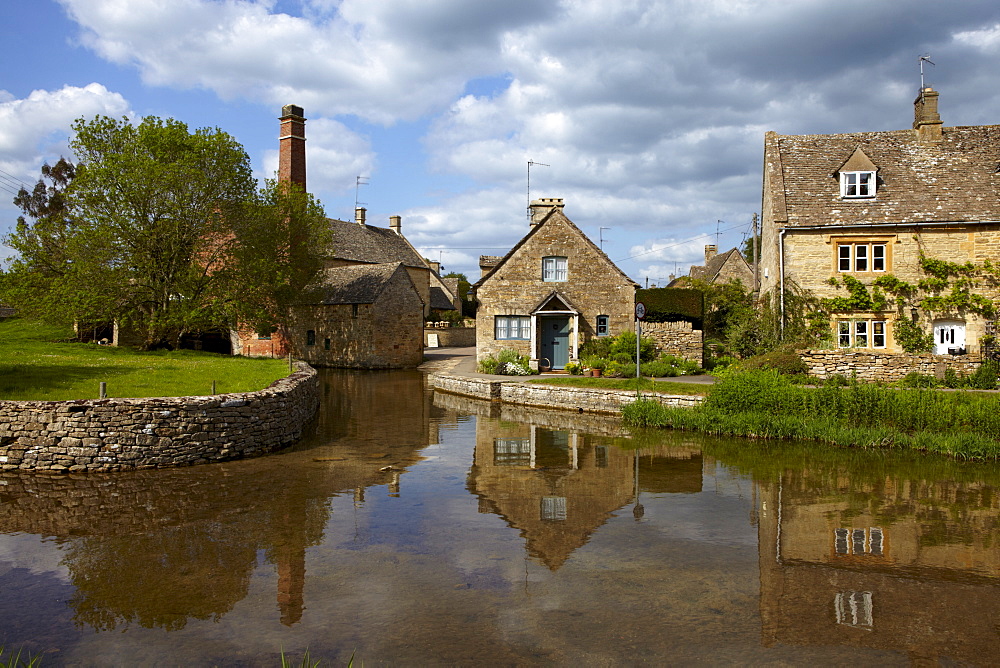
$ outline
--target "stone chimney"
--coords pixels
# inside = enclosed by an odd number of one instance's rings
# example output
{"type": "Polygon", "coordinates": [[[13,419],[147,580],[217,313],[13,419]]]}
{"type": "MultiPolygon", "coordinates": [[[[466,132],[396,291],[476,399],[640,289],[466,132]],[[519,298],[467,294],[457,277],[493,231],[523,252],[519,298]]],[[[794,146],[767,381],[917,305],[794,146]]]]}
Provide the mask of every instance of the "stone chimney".
{"type": "Polygon", "coordinates": [[[491,270],[502,260],[502,256],[496,256],[480,255],[479,264],[481,271],[481,277],[486,275],[491,270]]]}
{"type": "Polygon", "coordinates": [[[436,274],[440,274],[441,266],[440,262],[428,260],[428,263],[430,267],[436,274]]]}
{"type": "Polygon", "coordinates": [[[717,255],[717,245],[713,244],[705,245],[704,253],[705,257],[705,264],[707,265],[709,261],[717,255]]]}
{"type": "Polygon", "coordinates": [[[355,212],[355,217],[356,223],[362,226],[366,224],[366,209],[363,207],[356,207],[355,212]]]}
{"type": "Polygon", "coordinates": [[[390,217],[390,229],[398,235],[402,235],[401,230],[401,216],[395,215],[390,217]]]}
{"type": "Polygon", "coordinates": [[[280,118],[279,151],[279,161],[278,178],[279,182],[287,182],[297,185],[304,191],[306,190],[305,120],[302,107],[294,105],[285,105],[282,109],[282,114],[280,118]]]}
{"type": "Polygon", "coordinates": [[[530,206],[531,216],[531,220],[530,224],[533,226],[538,224],[552,209],[563,209],[565,201],[561,198],[542,198],[540,199],[531,201],[530,206]]]}
{"type": "Polygon", "coordinates": [[[924,87],[914,102],[914,120],[913,127],[917,132],[918,139],[922,142],[940,142],[942,137],[942,123],[938,111],[938,101],[939,93],[930,87],[924,87]]]}

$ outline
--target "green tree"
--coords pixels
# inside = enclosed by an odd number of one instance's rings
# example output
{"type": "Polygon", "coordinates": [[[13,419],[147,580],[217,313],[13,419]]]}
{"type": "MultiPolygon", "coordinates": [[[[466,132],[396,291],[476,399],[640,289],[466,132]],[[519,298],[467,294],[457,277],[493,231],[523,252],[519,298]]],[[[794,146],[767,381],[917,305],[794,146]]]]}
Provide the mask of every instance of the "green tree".
{"type": "Polygon", "coordinates": [[[50,169],[42,174],[53,183],[18,199],[23,212],[34,221],[21,220],[6,242],[19,253],[5,282],[7,300],[24,312],[51,321],[114,322],[134,332],[141,347],[177,346],[185,333],[228,326],[239,321],[256,328],[280,321],[298,293],[315,275],[328,242],[321,232],[327,228],[321,207],[307,195],[270,183],[257,193],[246,153],[235,139],[219,129],[190,130],[180,121],[147,117],[137,124],[101,116],[76,121],[71,145],[79,160],[75,171],[50,169]]]}

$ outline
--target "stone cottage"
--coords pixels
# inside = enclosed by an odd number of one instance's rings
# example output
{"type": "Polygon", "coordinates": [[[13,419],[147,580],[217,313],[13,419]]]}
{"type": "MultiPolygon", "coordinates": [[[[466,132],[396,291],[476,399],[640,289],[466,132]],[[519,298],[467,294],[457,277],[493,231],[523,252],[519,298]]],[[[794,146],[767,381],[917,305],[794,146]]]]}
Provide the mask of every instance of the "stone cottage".
{"type": "Polygon", "coordinates": [[[938,113],[938,92],[926,87],[916,96],[913,129],[821,135],[780,135],[772,131],[765,135],[762,227],[761,292],[783,292],[793,284],[828,300],[835,312],[830,326],[837,347],[900,353],[897,334],[902,319],[917,323],[926,333],[933,333],[936,354],[978,352],[982,337],[994,331],[992,308],[998,296],[997,284],[988,267],[1000,257],[1000,125],[945,127],[938,113]]]}
{"type": "Polygon", "coordinates": [[[705,265],[691,265],[688,276],[682,276],[672,280],[667,287],[686,287],[690,285],[692,280],[700,280],[709,284],[726,283],[733,281],[739,281],[746,289],[752,289],[754,282],[753,271],[741,252],[736,247],[719,255],[716,244],[707,244],[705,248],[705,265]]]}
{"type": "Polygon", "coordinates": [[[503,257],[485,256],[480,260],[485,274],[470,288],[477,301],[476,336],[477,358],[481,360],[507,347],[531,358],[532,363],[562,370],[568,362],[577,360],[580,346],[589,338],[616,334],[633,329],[635,284],[563,213],[563,199],[547,198],[531,202],[531,220],[529,232],[503,257]]]}
{"type": "MultiPolygon", "coordinates": [[[[391,216],[388,229],[366,223],[366,209],[358,207],[353,221],[329,219],[332,240],[324,264],[324,271],[311,299],[294,310],[292,321],[281,325],[274,333],[238,332],[233,349],[245,355],[266,356],[284,356],[290,353],[319,366],[337,366],[357,368],[393,368],[419,365],[423,356],[412,351],[422,349],[424,319],[430,315],[432,306],[441,309],[453,308],[454,298],[447,285],[401,233],[401,216],[391,216]],[[378,305],[389,303],[399,315],[397,324],[388,324],[378,305]],[[397,275],[397,269],[407,276],[406,282],[397,275]],[[414,310],[420,314],[416,320],[410,317],[414,310]],[[393,267],[391,281],[386,272],[393,267]],[[335,271],[348,268],[354,271],[335,271]]],[[[306,189],[305,119],[301,107],[286,104],[280,118],[279,160],[278,179],[306,189]]]]}
{"type": "Polygon", "coordinates": [[[420,364],[423,356],[423,304],[406,268],[399,262],[324,268],[317,283],[300,305],[293,308],[289,329],[297,355],[312,365],[354,368],[410,368],[420,364]]]}

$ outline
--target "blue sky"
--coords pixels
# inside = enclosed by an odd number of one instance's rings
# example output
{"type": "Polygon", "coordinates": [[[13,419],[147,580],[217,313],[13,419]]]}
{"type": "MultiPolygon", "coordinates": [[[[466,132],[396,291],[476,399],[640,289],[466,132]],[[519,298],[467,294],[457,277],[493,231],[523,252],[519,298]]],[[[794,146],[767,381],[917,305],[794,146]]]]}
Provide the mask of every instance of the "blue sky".
{"type": "Polygon", "coordinates": [[[389,215],[402,215],[404,233],[425,255],[475,279],[480,254],[503,254],[526,232],[527,162],[546,163],[531,171],[531,196],[565,198],[567,215],[595,240],[635,280],[656,285],[702,261],[704,244],[718,241],[721,251],[741,243],[759,206],[763,132],[802,134],[909,128],[919,80],[918,56],[928,53],[936,65],[926,67],[927,83],[941,91],[940,110],[946,126],[1000,123],[1000,5],[993,0],[967,0],[948,3],[855,0],[504,0],[35,0],[5,2],[0,37],[6,66],[0,79],[0,233],[8,232],[18,213],[10,201],[18,183],[33,184],[42,165],[66,154],[72,120],[94,114],[173,117],[193,127],[220,127],[245,146],[260,179],[276,170],[278,115],[283,104],[302,105],[307,118],[308,184],[332,218],[352,217],[356,176],[369,177],[359,191],[371,224],[388,225],[389,215]]]}

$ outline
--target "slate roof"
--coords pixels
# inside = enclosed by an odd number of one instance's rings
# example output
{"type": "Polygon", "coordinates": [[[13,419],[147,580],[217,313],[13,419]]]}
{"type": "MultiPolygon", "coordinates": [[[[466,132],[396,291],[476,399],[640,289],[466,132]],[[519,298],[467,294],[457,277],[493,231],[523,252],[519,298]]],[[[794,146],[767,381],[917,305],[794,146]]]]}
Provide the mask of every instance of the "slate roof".
{"type": "Polygon", "coordinates": [[[715,281],[724,266],[731,258],[738,263],[741,259],[749,271],[748,264],[737,249],[734,248],[721,254],[717,254],[713,257],[703,266],[691,266],[689,272],[690,278],[702,280],[711,283],[715,281]]]}
{"type": "Polygon", "coordinates": [[[356,304],[373,304],[397,271],[405,271],[400,262],[395,263],[364,264],[323,269],[320,276],[307,292],[308,296],[303,303],[331,305],[356,304]]]}
{"type": "Polygon", "coordinates": [[[919,222],[1000,221],[1000,125],[968,127],[944,127],[941,142],[920,141],[917,130],[906,130],[820,135],[780,135],[769,131],[765,138],[765,170],[768,188],[763,197],[770,198],[773,220],[789,226],[869,224],[919,222]],[[839,170],[852,156],[859,147],[877,168],[877,189],[875,198],[844,199],[840,197],[839,170]]]}
{"type": "Polygon", "coordinates": [[[430,286],[430,307],[434,309],[445,310],[454,310],[455,308],[451,298],[444,289],[438,286],[430,286]]]}
{"type": "Polygon", "coordinates": [[[330,219],[329,222],[333,237],[331,254],[333,258],[369,263],[387,263],[402,262],[405,266],[427,268],[423,259],[405,238],[390,229],[345,221],[330,219]]]}

